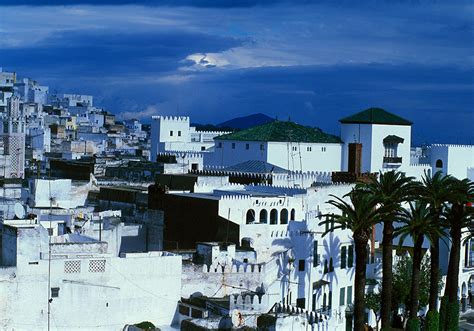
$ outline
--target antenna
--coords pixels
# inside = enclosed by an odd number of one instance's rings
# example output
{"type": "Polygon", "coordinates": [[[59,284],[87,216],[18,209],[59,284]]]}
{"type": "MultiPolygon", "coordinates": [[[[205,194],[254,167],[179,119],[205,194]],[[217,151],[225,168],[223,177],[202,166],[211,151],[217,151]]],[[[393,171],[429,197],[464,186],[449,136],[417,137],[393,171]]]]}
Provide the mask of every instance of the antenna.
{"type": "Polygon", "coordinates": [[[49,169],[48,183],[49,187],[49,203],[50,201],[49,216],[48,243],[48,298],[48,331],[50,331],[51,309],[52,298],[51,297],[51,248],[52,226],[52,206],[53,198],[51,194],[51,166],[49,169]]]}

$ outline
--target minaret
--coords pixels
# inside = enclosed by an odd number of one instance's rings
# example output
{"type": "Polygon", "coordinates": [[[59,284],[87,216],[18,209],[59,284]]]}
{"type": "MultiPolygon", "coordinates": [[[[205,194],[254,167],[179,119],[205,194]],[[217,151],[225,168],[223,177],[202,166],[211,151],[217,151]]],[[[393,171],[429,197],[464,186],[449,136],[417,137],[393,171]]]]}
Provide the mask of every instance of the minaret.
{"type": "Polygon", "coordinates": [[[4,173],[0,175],[6,178],[24,178],[25,148],[25,120],[22,109],[20,111],[20,98],[16,96],[13,96],[8,99],[7,111],[1,114],[2,123],[3,123],[0,134],[3,142],[3,155],[4,173]]]}

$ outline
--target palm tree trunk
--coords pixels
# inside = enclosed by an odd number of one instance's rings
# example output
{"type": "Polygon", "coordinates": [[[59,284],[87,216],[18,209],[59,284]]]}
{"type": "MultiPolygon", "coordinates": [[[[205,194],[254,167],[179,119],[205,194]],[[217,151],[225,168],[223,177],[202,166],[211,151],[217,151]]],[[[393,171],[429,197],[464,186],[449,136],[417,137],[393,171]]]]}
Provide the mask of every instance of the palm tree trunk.
{"type": "Polygon", "coordinates": [[[424,236],[422,235],[416,239],[414,247],[413,264],[412,272],[411,295],[410,307],[409,308],[410,312],[409,319],[417,319],[418,315],[419,306],[418,302],[419,300],[420,284],[420,278],[421,272],[420,274],[422,255],[422,247],[424,236]]]}
{"type": "Polygon", "coordinates": [[[430,247],[431,259],[430,279],[429,298],[429,311],[437,311],[438,296],[439,286],[439,238],[435,238],[432,243],[430,247]]]}
{"type": "Polygon", "coordinates": [[[365,321],[365,290],[366,276],[367,250],[367,246],[368,236],[366,237],[363,235],[358,237],[354,238],[355,244],[356,263],[355,267],[354,290],[354,330],[358,331],[363,330],[364,325],[365,321]]]}
{"type": "Polygon", "coordinates": [[[392,269],[393,259],[393,249],[392,245],[393,241],[393,223],[390,221],[385,221],[383,230],[382,251],[382,270],[383,276],[382,280],[381,301],[381,323],[382,329],[388,328],[391,326],[390,323],[392,307],[392,283],[393,273],[392,269]]]}
{"type": "Polygon", "coordinates": [[[447,302],[452,303],[457,302],[458,298],[457,294],[458,290],[459,267],[461,246],[461,228],[451,228],[451,236],[452,244],[449,261],[447,277],[447,282],[445,292],[445,297],[447,294],[449,301],[447,302]]]}

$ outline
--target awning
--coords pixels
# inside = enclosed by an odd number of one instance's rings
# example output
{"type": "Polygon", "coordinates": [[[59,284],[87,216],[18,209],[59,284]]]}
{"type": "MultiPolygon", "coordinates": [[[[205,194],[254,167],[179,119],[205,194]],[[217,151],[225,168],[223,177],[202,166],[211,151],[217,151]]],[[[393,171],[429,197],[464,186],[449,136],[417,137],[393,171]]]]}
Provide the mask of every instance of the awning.
{"type": "Polygon", "coordinates": [[[318,289],[325,285],[327,285],[331,283],[327,281],[326,281],[322,279],[320,280],[319,280],[315,282],[313,282],[313,290],[316,289],[318,289]]]}

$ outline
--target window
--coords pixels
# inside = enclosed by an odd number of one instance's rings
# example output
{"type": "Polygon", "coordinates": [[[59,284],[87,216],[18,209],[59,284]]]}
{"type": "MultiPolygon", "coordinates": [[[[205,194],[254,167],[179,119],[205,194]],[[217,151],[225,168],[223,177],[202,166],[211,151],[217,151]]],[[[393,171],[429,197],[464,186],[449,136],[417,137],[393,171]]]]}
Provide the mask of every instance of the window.
{"type": "Polygon", "coordinates": [[[201,151],[205,151],[206,147],[205,149],[205,146],[201,146],[201,151]]]}
{"type": "Polygon", "coordinates": [[[348,286],[347,289],[347,304],[352,304],[352,286],[348,286]]]}
{"type": "Polygon", "coordinates": [[[260,144],[260,150],[262,150],[263,152],[264,148],[264,144],[260,144]]]}
{"type": "Polygon", "coordinates": [[[71,261],[65,261],[64,266],[64,272],[67,273],[80,273],[81,271],[81,261],[79,260],[73,260],[71,261]]]}
{"type": "Polygon", "coordinates": [[[255,211],[252,209],[251,209],[247,211],[246,218],[246,224],[250,224],[255,222],[255,211]]]}
{"type": "Polygon", "coordinates": [[[312,311],[315,311],[316,309],[316,293],[313,293],[312,298],[312,311]]]}
{"type": "Polygon", "coordinates": [[[312,149],[312,148],[308,146],[307,149],[307,151],[311,151],[312,149]]]}
{"type": "Polygon", "coordinates": [[[181,131],[178,131],[178,136],[181,136],[181,131]]]}
{"type": "Polygon", "coordinates": [[[320,264],[318,252],[318,242],[317,240],[313,242],[313,266],[318,266],[320,264]]]}
{"type": "Polygon", "coordinates": [[[278,222],[278,213],[276,209],[272,209],[270,213],[270,224],[277,224],[278,222]]]}
{"type": "Polygon", "coordinates": [[[328,263],[326,259],[324,262],[324,268],[323,272],[324,274],[328,273],[328,263]]]}
{"type": "Polygon", "coordinates": [[[217,146],[218,148],[222,148],[222,142],[219,142],[217,146]]]}
{"type": "Polygon", "coordinates": [[[89,272],[97,273],[98,272],[105,272],[105,260],[90,260],[89,263],[89,272]]]}
{"type": "Polygon", "coordinates": [[[54,298],[59,297],[59,292],[60,288],[58,287],[55,287],[51,288],[51,298],[54,298]]]}
{"type": "Polygon", "coordinates": [[[339,302],[339,306],[344,306],[345,304],[345,288],[340,288],[340,295],[339,302]]]}
{"type": "Polygon", "coordinates": [[[297,147],[295,146],[293,146],[292,149],[292,151],[297,151],[297,147]]]}
{"type": "Polygon", "coordinates": [[[305,298],[298,298],[296,301],[296,306],[299,308],[303,308],[304,310],[305,306],[305,298]]]}
{"type": "Polygon", "coordinates": [[[346,253],[347,249],[344,245],[342,248],[341,246],[341,269],[345,269],[346,267],[346,253]]]}
{"type": "Polygon", "coordinates": [[[3,131],[4,133],[8,133],[9,127],[8,122],[3,122],[3,131]]]}
{"type": "Polygon", "coordinates": [[[199,170],[199,164],[197,163],[192,163],[191,166],[191,170],[197,170],[195,171],[199,170]]]}
{"type": "Polygon", "coordinates": [[[173,131],[171,130],[170,132],[170,136],[173,136],[173,131]]]}
{"type": "Polygon", "coordinates": [[[330,258],[329,267],[329,272],[333,272],[334,271],[333,260],[334,259],[330,258]]]}
{"type": "Polygon", "coordinates": [[[245,147],[247,151],[248,149],[249,151],[250,145],[248,143],[247,143],[245,147]]]}
{"type": "Polygon", "coordinates": [[[232,149],[235,149],[235,143],[232,143],[231,147],[232,145],[232,149]]]}
{"type": "Polygon", "coordinates": [[[51,228],[46,229],[48,230],[48,234],[49,236],[53,236],[53,229],[51,228]]]}
{"type": "Polygon", "coordinates": [[[288,210],[286,209],[282,209],[280,213],[280,224],[287,224],[288,222],[288,210]]]}
{"type": "Polygon", "coordinates": [[[298,265],[298,271],[305,271],[305,261],[304,259],[300,259],[298,265]]]}
{"type": "Polygon", "coordinates": [[[290,220],[295,220],[295,209],[292,209],[290,213],[290,220]]]}
{"type": "Polygon", "coordinates": [[[348,248],[348,260],[347,264],[349,268],[351,268],[353,267],[354,257],[354,252],[353,245],[349,245],[348,248]]]}
{"type": "Polygon", "coordinates": [[[321,151],[324,152],[326,152],[326,147],[321,147],[321,151]]]}
{"type": "Polygon", "coordinates": [[[443,168],[443,161],[440,159],[439,158],[436,162],[436,165],[435,163],[436,168],[443,168]]]}
{"type": "Polygon", "coordinates": [[[267,223],[267,216],[268,218],[267,211],[264,209],[260,211],[260,215],[259,220],[260,223],[267,223]]]}
{"type": "Polygon", "coordinates": [[[327,295],[325,292],[323,295],[323,301],[322,308],[324,312],[326,309],[327,299],[327,295]]]}

